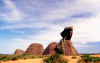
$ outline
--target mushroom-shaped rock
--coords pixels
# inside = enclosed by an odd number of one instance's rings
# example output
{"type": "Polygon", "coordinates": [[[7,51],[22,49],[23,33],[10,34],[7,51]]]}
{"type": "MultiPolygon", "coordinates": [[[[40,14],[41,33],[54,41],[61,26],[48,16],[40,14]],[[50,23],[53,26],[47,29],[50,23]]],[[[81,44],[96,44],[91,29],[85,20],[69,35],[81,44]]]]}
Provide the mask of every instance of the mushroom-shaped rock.
{"type": "Polygon", "coordinates": [[[64,39],[67,40],[71,40],[71,39],[73,32],[73,27],[65,27],[63,31],[60,33],[63,38],[64,41],[64,39]]]}
{"type": "Polygon", "coordinates": [[[25,51],[20,49],[16,49],[14,53],[16,55],[23,55],[21,54],[25,53],[25,51]]]}
{"type": "Polygon", "coordinates": [[[55,53],[56,53],[55,49],[58,43],[57,42],[53,42],[49,44],[46,48],[43,54],[44,55],[49,55],[55,53]]]}
{"type": "Polygon", "coordinates": [[[44,51],[44,48],[42,44],[36,43],[34,43],[30,45],[27,49],[25,53],[27,54],[34,55],[42,55],[44,51]]]}
{"type": "Polygon", "coordinates": [[[63,50],[65,55],[77,55],[79,53],[77,51],[72,44],[71,39],[73,32],[73,27],[65,27],[65,29],[60,33],[63,39],[62,41],[61,39],[62,45],[59,46],[63,46],[63,50]]]}

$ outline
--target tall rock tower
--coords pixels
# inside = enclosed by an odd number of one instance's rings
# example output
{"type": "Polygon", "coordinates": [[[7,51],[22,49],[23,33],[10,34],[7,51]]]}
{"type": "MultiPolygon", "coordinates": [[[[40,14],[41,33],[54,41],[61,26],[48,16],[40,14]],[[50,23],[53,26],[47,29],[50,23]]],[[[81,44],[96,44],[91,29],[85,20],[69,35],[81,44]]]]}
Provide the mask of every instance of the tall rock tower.
{"type": "Polygon", "coordinates": [[[73,34],[73,27],[65,27],[65,29],[60,33],[63,39],[64,40],[61,40],[63,48],[64,54],[65,55],[78,55],[78,53],[76,49],[74,47],[71,41],[71,38],[73,34]]]}

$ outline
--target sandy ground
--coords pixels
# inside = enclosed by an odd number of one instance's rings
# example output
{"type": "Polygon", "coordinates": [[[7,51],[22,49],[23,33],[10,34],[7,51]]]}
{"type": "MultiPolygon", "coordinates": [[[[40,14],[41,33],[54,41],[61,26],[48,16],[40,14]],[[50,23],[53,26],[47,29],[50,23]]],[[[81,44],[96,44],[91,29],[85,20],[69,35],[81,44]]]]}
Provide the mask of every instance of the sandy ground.
{"type": "MultiPolygon", "coordinates": [[[[43,63],[43,58],[37,58],[35,59],[29,59],[23,60],[25,59],[20,59],[15,61],[11,61],[1,62],[2,63],[43,63]]],[[[62,56],[66,59],[68,59],[68,63],[77,63],[78,60],[82,58],[80,56],[74,56],[77,58],[72,59],[72,57],[75,57],[73,56],[62,56]]],[[[100,57],[100,54],[96,55],[89,55],[95,57],[100,57]]]]}
{"type": "Polygon", "coordinates": [[[100,54],[96,54],[98,55],[89,55],[95,57],[100,57],[100,54]]]}
{"type": "Polygon", "coordinates": [[[68,63],[77,63],[77,62],[80,58],[80,56],[75,56],[77,58],[72,59],[72,57],[75,57],[73,56],[62,56],[66,59],[68,59],[68,63]]]}
{"type": "Polygon", "coordinates": [[[37,58],[35,59],[29,59],[23,60],[25,59],[20,59],[15,61],[11,61],[1,62],[2,63],[43,63],[42,59],[44,58],[37,58]]]}

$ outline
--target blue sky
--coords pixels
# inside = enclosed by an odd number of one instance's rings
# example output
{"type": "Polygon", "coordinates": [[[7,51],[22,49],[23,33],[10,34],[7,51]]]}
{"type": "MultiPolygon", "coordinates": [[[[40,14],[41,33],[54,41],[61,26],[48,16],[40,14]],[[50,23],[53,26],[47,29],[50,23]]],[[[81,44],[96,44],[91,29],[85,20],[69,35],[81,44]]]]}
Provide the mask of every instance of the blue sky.
{"type": "Polygon", "coordinates": [[[13,54],[16,49],[19,49],[26,50],[29,45],[33,43],[38,43],[43,44],[44,48],[46,48],[50,42],[59,42],[62,37],[60,36],[60,32],[67,26],[73,26],[74,29],[72,38],[72,42],[75,47],[79,53],[100,53],[100,27],[100,8],[100,0],[62,0],[0,0],[0,54],[13,54]]]}

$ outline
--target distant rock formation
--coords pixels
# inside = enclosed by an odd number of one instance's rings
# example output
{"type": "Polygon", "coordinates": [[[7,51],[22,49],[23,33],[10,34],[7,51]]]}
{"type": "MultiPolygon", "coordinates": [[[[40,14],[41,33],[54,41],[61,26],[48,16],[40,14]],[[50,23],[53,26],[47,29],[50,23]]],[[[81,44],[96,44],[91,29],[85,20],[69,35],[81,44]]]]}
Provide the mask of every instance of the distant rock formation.
{"type": "Polygon", "coordinates": [[[56,53],[55,49],[57,45],[57,42],[53,42],[49,44],[46,48],[43,54],[44,55],[49,55],[55,53],[56,53]]]}
{"type": "Polygon", "coordinates": [[[42,44],[36,43],[34,43],[30,45],[27,49],[25,53],[27,54],[34,55],[42,55],[44,51],[44,48],[42,44]]]}
{"type": "Polygon", "coordinates": [[[27,49],[26,52],[25,51],[18,49],[16,50],[14,54],[19,54],[20,55],[24,53],[24,51],[26,54],[35,55],[43,55],[41,54],[45,55],[49,55],[55,53],[61,53],[61,55],[63,51],[64,53],[62,54],[67,55],[78,55],[78,53],[76,49],[74,47],[71,41],[71,38],[73,34],[73,27],[65,27],[63,31],[60,33],[63,39],[62,40],[61,39],[59,43],[55,42],[50,43],[44,51],[44,49],[42,44],[36,43],[31,44],[27,49]]]}
{"type": "Polygon", "coordinates": [[[25,51],[20,49],[16,49],[14,53],[14,55],[23,55],[21,54],[25,53],[25,51]]]}
{"type": "Polygon", "coordinates": [[[58,43],[57,42],[53,42],[48,45],[43,54],[44,55],[49,55],[55,53],[63,53],[65,55],[78,55],[78,52],[77,51],[72,44],[71,39],[73,32],[73,27],[65,27],[63,31],[60,33],[63,39],[58,43]]]}
{"type": "Polygon", "coordinates": [[[77,51],[72,44],[71,39],[73,32],[73,27],[65,27],[65,28],[61,33],[62,38],[63,36],[63,40],[61,40],[62,44],[61,46],[63,46],[64,55],[77,55],[79,53],[77,51]]]}

